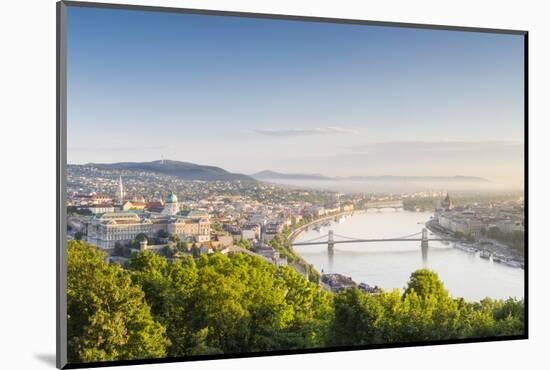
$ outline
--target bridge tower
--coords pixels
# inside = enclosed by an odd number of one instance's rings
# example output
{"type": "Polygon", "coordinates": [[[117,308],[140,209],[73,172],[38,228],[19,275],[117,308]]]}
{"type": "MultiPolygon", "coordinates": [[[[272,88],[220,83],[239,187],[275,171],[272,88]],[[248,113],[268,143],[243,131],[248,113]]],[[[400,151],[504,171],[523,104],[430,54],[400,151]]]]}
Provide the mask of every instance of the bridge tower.
{"type": "Polygon", "coordinates": [[[422,234],[421,245],[423,247],[428,247],[428,232],[427,228],[423,228],[422,230],[422,234]]]}
{"type": "Polygon", "coordinates": [[[329,230],[328,237],[328,250],[329,252],[333,252],[334,248],[334,234],[333,230],[329,230]]]}
{"type": "Polygon", "coordinates": [[[428,232],[427,228],[423,228],[422,231],[421,245],[422,257],[423,263],[425,264],[427,263],[428,255],[428,232]]]}

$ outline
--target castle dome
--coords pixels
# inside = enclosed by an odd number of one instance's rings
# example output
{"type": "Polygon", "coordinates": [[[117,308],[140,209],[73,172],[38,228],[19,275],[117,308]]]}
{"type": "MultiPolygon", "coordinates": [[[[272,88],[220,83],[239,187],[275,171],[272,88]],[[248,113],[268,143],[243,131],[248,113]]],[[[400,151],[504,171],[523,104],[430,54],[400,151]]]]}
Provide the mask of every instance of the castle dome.
{"type": "Polygon", "coordinates": [[[177,203],[178,201],[177,197],[174,193],[170,193],[172,194],[168,195],[165,201],[165,203],[177,203]]]}

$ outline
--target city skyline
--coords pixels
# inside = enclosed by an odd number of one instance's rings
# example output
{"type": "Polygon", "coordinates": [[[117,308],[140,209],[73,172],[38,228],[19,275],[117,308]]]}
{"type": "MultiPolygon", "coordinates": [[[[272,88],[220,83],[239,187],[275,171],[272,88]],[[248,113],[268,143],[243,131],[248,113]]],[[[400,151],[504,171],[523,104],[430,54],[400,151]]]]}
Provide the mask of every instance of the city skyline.
{"type": "Polygon", "coordinates": [[[163,158],[221,167],[230,171],[249,174],[265,170],[292,173],[321,173],[331,176],[375,175],[434,176],[480,176],[502,184],[518,186],[523,185],[523,36],[515,35],[338,24],[118,10],[69,8],[68,27],[68,163],[147,161],[163,158]]]}

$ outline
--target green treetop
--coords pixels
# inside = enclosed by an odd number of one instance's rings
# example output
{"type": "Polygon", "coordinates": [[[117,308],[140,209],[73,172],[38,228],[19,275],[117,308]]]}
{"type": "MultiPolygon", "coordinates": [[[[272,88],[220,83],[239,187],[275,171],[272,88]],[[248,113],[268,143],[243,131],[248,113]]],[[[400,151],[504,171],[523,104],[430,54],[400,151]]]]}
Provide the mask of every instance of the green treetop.
{"type": "Polygon", "coordinates": [[[94,247],[77,241],[69,241],[67,255],[67,276],[68,352],[69,362],[84,362],[147,358],[156,358],[165,356],[167,347],[170,343],[165,334],[165,327],[152,318],[149,305],[145,302],[145,297],[140,287],[133,284],[129,273],[117,265],[110,265],[104,262],[105,254],[94,247]]]}

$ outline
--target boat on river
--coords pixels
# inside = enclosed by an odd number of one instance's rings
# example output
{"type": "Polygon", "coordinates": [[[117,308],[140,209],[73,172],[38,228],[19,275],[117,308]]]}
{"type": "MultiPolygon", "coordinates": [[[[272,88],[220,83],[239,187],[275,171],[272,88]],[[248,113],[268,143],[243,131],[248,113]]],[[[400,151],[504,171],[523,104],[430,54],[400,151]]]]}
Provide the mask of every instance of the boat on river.
{"type": "Polygon", "coordinates": [[[490,259],[491,257],[491,253],[487,251],[483,251],[480,253],[480,257],[484,259],[490,259]]]}
{"type": "Polygon", "coordinates": [[[505,259],[501,262],[504,264],[510,267],[517,268],[522,268],[522,263],[518,261],[511,259],[505,259]]]}
{"type": "Polygon", "coordinates": [[[468,253],[476,253],[477,251],[477,249],[468,245],[461,243],[454,243],[453,246],[455,248],[468,253]]]}

